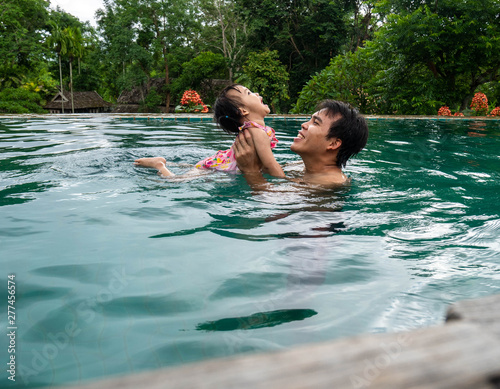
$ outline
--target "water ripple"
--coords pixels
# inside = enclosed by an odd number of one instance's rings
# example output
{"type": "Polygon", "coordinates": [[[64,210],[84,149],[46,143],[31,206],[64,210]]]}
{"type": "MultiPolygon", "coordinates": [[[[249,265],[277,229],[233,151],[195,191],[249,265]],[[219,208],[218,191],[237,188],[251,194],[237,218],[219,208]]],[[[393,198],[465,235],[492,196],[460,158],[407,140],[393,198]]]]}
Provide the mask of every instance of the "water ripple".
{"type": "MultiPolygon", "coordinates": [[[[266,351],[362,333],[404,330],[442,322],[447,303],[500,292],[500,223],[497,200],[500,165],[498,150],[498,122],[407,120],[370,121],[369,146],[347,164],[346,171],[353,183],[342,190],[327,191],[269,177],[270,191],[253,192],[241,174],[214,173],[189,182],[162,180],[152,170],[135,168],[132,160],[144,156],[164,156],[175,174],[183,173],[204,157],[231,145],[234,139],[211,124],[179,123],[157,120],[112,119],[105,116],[92,118],[0,119],[0,259],[4,270],[18,279],[20,336],[28,365],[36,355],[58,349],[31,380],[32,386],[53,386],[104,375],[119,374],[251,351],[266,351]]],[[[270,121],[281,141],[273,152],[290,177],[300,177],[305,167],[289,149],[302,120],[270,121]]]]}

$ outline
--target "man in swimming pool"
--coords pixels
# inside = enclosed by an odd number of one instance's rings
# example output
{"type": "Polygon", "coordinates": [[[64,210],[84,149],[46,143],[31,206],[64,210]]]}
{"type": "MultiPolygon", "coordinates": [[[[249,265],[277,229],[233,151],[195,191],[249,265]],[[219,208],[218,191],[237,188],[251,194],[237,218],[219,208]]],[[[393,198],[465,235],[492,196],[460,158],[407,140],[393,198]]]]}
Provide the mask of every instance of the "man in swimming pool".
{"type": "MultiPolygon", "coordinates": [[[[350,157],[360,152],[366,144],[368,137],[368,129],[366,121],[357,110],[342,102],[331,100],[326,100],[319,104],[317,112],[306,122],[301,125],[301,129],[291,145],[291,150],[302,158],[304,165],[304,171],[302,179],[305,183],[333,186],[346,183],[347,179],[342,170],[350,157]]],[[[254,187],[266,183],[260,171],[257,156],[251,135],[247,130],[239,135],[234,145],[236,159],[239,168],[245,175],[250,185],[254,187]]]]}

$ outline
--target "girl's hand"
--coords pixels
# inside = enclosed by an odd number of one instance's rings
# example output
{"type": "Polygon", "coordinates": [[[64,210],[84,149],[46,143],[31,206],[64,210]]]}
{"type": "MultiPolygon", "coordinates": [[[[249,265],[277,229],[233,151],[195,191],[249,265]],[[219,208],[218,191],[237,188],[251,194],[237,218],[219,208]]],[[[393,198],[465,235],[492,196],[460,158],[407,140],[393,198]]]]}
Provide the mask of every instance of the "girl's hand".
{"type": "Polygon", "coordinates": [[[165,158],[161,157],[154,157],[150,158],[142,158],[135,160],[134,165],[149,168],[155,168],[159,170],[163,167],[165,167],[166,162],[165,158]]]}

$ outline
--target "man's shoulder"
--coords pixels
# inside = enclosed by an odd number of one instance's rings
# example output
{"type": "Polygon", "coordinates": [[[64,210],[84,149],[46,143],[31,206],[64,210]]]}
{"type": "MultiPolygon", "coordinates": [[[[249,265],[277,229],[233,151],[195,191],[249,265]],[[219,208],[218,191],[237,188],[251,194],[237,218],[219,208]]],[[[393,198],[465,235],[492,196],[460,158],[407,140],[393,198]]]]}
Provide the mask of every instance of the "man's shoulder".
{"type": "Polygon", "coordinates": [[[336,174],[322,174],[320,175],[315,175],[307,177],[304,177],[304,181],[311,184],[318,185],[325,187],[331,187],[333,188],[348,185],[351,183],[351,179],[347,177],[343,174],[340,175],[336,174]]]}

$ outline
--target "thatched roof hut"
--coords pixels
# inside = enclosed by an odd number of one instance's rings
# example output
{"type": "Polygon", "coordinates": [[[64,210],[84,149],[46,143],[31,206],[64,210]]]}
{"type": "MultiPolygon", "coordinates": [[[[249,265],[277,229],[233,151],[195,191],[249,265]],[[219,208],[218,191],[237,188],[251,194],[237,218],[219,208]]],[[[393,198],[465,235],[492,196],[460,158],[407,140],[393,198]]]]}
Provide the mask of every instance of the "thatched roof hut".
{"type": "MultiPolygon", "coordinates": [[[[94,91],[90,92],[73,92],[73,104],[75,113],[98,113],[110,111],[112,104],[105,101],[102,98],[97,92],[94,91]]],[[[70,91],[63,94],[60,91],[44,108],[50,111],[50,113],[70,113],[72,112],[71,95],[70,91]]]]}

